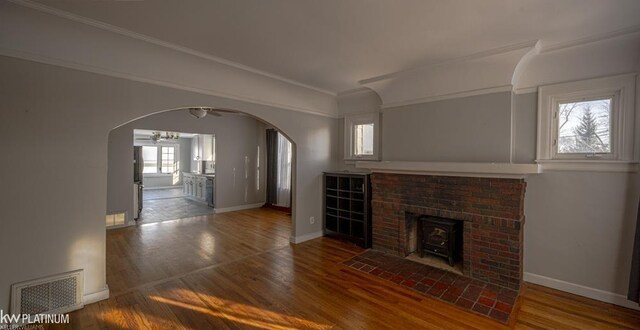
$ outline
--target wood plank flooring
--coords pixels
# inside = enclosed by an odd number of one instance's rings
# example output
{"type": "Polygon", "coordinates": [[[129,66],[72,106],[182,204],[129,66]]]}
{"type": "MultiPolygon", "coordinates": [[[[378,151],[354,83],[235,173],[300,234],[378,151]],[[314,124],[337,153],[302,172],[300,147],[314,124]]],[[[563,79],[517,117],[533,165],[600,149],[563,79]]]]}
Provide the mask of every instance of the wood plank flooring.
{"type": "Polygon", "coordinates": [[[640,312],[630,310],[534,285],[526,285],[513,324],[504,325],[490,319],[464,311],[450,304],[430,298],[397,285],[346,267],[340,263],[362,252],[361,248],[328,238],[321,238],[296,245],[289,244],[290,218],[285,214],[274,210],[257,209],[107,231],[107,279],[111,292],[110,299],[93,304],[71,314],[71,324],[51,328],[100,329],[231,329],[242,328],[265,329],[327,329],[331,328],[362,329],[640,329],[640,312]]]}

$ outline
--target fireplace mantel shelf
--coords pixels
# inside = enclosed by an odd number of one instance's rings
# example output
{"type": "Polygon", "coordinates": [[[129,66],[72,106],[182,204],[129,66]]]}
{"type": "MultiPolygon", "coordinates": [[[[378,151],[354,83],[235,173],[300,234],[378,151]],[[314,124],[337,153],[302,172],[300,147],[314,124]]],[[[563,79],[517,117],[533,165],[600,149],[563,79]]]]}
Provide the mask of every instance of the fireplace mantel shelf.
{"type": "Polygon", "coordinates": [[[356,161],[356,167],[360,169],[367,169],[373,172],[427,175],[459,176],[470,177],[487,177],[510,178],[522,178],[527,175],[537,174],[541,173],[541,167],[537,164],[488,163],[462,162],[423,162],[401,161],[356,161]]]}

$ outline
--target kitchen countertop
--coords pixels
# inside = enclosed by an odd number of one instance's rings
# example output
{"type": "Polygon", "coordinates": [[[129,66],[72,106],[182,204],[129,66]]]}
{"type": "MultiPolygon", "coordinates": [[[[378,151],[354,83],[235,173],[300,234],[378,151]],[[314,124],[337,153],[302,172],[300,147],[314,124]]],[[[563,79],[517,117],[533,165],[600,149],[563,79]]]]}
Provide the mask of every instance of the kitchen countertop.
{"type": "Polygon", "coordinates": [[[183,172],[183,175],[187,175],[202,176],[208,177],[215,178],[215,174],[213,173],[205,173],[207,174],[199,173],[187,172],[183,172]]]}

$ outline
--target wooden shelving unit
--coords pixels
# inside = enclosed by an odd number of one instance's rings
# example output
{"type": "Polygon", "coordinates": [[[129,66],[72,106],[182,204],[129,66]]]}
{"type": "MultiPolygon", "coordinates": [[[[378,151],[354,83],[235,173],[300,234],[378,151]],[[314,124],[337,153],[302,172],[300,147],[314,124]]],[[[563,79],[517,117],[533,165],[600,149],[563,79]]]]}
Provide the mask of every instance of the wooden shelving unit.
{"type": "Polygon", "coordinates": [[[370,178],[369,174],[348,172],[324,172],[324,231],[325,235],[348,240],[362,247],[371,248],[371,191],[370,178]]]}

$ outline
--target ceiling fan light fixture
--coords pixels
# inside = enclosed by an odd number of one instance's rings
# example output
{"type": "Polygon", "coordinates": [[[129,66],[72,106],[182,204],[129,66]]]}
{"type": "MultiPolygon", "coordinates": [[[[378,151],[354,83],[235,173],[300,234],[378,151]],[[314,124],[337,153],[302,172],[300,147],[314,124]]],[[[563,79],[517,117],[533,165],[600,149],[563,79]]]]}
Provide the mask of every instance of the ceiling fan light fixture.
{"type": "Polygon", "coordinates": [[[189,108],[189,113],[194,117],[198,119],[205,117],[210,110],[210,108],[207,108],[201,107],[199,108],[189,108]]]}

